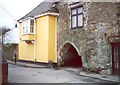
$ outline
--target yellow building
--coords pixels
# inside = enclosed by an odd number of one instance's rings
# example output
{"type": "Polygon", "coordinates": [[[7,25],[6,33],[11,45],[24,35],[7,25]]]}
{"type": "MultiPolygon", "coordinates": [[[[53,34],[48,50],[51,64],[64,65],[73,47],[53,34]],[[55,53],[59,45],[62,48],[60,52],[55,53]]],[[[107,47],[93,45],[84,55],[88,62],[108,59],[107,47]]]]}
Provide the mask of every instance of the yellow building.
{"type": "Polygon", "coordinates": [[[24,60],[37,62],[41,62],[48,63],[50,61],[54,62],[52,63],[57,63],[57,59],[56,50],[57,50],[56,45],[57,42],[56,37],[56,27],[57,23],[58,10],[52,7],[52,3],[44,2],[43,2],[34,9],[26,15],[19,20],[18,19],[20,32],[19,50],[19,54],[18,59],[20,60],[24,60]]]}

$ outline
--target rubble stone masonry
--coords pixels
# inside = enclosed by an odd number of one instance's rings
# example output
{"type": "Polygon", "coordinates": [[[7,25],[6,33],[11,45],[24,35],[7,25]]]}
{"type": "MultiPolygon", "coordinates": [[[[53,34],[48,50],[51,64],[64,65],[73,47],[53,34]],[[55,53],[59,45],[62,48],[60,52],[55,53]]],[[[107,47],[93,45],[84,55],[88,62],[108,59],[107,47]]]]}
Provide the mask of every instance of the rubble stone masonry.
{"type": "MultiPolygon", "coordinates": [[[[57,55],[59,58],[61,50],[66,42],[68,42],[75,46],[78,53],[81,56],[82,60],[82,67],[85,71],[85,69],[89,71],[106,74],[111,74],[112,65],[112,57],[111,50],[110,41],[108,38],[111,36],[118,36],[119,34],[119,24],[118,20],[120,20],[119,16],[120,14],[120,10],[119,5],[120,3],[114,2],[84,2],[76,3],[83,6],[83,10],[84,18],[83,27],[74,29],[71,29],[71,9],[69,9],[73,6],[71,3],[67,2],[59,2],[55,7],[59,10],[59,14],[57,26],[57,55]]],[[[119,39],[118,41],[120,41],[119,39]]],[[[75,4],[74,5],[75,7],[75,4]]]]}

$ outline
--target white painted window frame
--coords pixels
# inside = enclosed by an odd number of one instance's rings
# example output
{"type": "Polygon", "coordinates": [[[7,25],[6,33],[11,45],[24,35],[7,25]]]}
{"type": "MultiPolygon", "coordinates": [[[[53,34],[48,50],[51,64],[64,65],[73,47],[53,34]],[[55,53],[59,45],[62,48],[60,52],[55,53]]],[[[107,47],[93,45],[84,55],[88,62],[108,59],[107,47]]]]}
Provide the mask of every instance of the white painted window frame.
{"type": "MultiPolygon", "coordinates": [[[[34,28],[33,28],[33,33],[30,32],[30,21],[31,19],[35,20],[34,18],[27,18],[27,19],[22,20],[22,33],[24,36],[25,34],[35,34],[35,23],[34,23],[34,26],[33,26],[34,28]],[[24,21],[28,20],[28,33],[24,33],[24,29],[23,28],[24,27],[24,21]]],[[[35,21],[34,22],[35,22],[35,21]]]]}

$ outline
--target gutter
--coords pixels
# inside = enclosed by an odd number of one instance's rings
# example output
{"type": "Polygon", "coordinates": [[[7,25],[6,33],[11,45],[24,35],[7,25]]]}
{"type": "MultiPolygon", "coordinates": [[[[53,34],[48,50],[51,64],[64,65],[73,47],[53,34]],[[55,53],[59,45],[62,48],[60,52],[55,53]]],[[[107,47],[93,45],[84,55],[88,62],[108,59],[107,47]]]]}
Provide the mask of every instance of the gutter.
{"type": "Polygon", "coordinates": [[[48,15],[59,16],[59,13],[49,12],[48,13],[44,13],[36,16],[33,18],[36,18],[48,15]]]}

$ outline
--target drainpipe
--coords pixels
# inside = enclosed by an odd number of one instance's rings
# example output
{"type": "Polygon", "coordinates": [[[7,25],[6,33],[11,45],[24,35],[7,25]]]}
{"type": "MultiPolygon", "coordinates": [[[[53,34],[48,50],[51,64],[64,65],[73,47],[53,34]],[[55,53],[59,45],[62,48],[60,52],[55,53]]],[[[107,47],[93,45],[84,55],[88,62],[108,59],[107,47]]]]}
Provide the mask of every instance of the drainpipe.
{"type": "Polygon", "coordinates": [[[34,62],[36,62],[36,22],[34,18],[34,62]]]}
{"type": "Polygon", "coordinates": [[[57,34],[58,26],[58,21],[59,13],[56,17],[56,62],[58,65],[58,52],[57,47],[58,43],[57,45],[58,39],[57,41],[58,37],[58,32],[57,34]]]}

